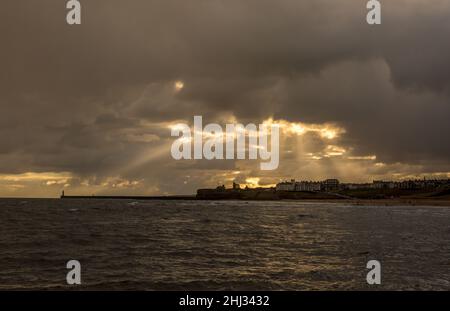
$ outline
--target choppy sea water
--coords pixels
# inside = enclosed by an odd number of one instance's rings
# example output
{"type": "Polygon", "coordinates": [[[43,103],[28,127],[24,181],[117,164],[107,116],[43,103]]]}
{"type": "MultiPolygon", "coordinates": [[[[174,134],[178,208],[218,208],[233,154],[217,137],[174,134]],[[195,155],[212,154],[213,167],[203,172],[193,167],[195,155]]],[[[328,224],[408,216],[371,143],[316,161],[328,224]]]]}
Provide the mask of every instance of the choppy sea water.
{"type": "Polygon", "coordinates": [[[363,290],[379,289],[410,290],[450,290],[450,207],[436,207],[351,206],[340,203],[273,202],[147,201],[97,200],[58,200],[2,199],[0,205],[0,289],[73,289],[66,285],[66,262],[74,258],[81,262],[82,285],[74,288],[94,290],[363,290]],[[382,284],[371,288],[366,282],[366,262],[372,259],[380,260],[382,267],[382,284]]]}

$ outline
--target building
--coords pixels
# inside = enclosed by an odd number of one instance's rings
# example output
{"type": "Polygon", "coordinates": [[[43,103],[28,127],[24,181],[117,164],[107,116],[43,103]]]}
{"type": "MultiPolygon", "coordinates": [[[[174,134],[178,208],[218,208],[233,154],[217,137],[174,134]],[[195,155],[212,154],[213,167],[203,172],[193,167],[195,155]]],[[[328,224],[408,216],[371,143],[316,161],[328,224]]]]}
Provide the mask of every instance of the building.
{"type": "Polygon", "coordinates": [[[429,189],[450,187],[450,179],[436,179],[432,180],[422,179],[413,180],[393,181],[389,181],[375,180],[371,183],[346,183],[340,184],[339,179],[328,179],[322,182],[304,181],[296,182],[294,178],[290,181],[285,181],[277,184],[275,189],[278,191],[313,191],[337,191],[341,189],[354,190],[376,190],[393,189],[408,190],[429,189]]]}
{"type": "Polygon", "coordinates": [[[287,181],[279,183],[276,186],[276,191],[308,191],[310,192],[321,191],[322,186],[322,182],[304,181],[296,182],[293,178],[291,181],[287,181]]]}
{"type": "Polygon", "coordinates": [[[295,183],[295,191],[320,191],[321,189],[321,183],[319,182],[306,181],[303,181],[295,183]]]}
{"type": "Polygon", "coordinates": [[[323,182],[322,181],[322,185],[321,190],[326,191],[334,191],[339,190],[339,181],[336,179],[328,179],[323,182]]]}
{"type": "Polygon", "coordinates": [[[221,191],[225,191],[226,189],[225,185],[223,185],[216,187],[216,189],[214,190],[221,191]]]}
{"type": "Polygon", "coordinates": [[[412,190],[417,188],[415,182],[411,180],[404,180],[406,181],[402,181],[398,183],[397,184],[397,185],[399,189],[408,190],[412,190]]]}
{"type": "Polygon", "coordinates": [[[372,189],[392,189],[396,187],[394,182],[378,181],[374,180],[371,186],[372,189]]]}
{"type": "Polygon", "coordinates": [[[296,183],[294,179],[293,179],[289,182],[287,181],[279,183],[276,186],[276,191],[296,191],[295,183],[296,185],[296,183]]]}

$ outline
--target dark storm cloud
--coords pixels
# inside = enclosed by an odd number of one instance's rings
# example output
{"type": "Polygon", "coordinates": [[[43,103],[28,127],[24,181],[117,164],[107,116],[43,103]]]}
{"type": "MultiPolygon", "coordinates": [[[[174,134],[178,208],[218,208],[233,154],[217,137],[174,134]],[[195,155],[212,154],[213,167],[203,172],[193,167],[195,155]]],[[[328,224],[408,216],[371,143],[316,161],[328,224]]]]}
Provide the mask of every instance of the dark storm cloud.
{"type": "MultiPolygon", "coordinates": [[[[376,154],[380,162],[422,165],[424,171],[449,171],[450,146],[442,142],[450,128],[450,60],[450,6],[448,1],[399,0],[382,3],[382,25],[371,27],[365,23],[365,1],[355,0],[328,1],[324,0],[203,0],[181,1],[114,0],[82,1],[83,9],[82,26],[68,26],[65,22],[65,1],[48,0],[34,1],[3,1],[0,16],[0,86],[0,173],[63,171],[87,178],[91,175],[106,177],[114,174],[133,179],[152,171],[149,183],[162,185],[159,190],[170,189],[171,174],[184,174],[186,170],[210,171],[216,169],[231,170],[230,163],[219,164],[203,163],[189,164],[187,170],[172,164],[167,147],[170,143],[167,122],[178,120],[192,121],[193,114],[203,115],[206,122],[221,121],[233,115],[243,122],[258,122],[271,116],[277,119],[315,123],[335,122],[348,131],[340,142],[360,155],[376,154]],[[173,90],[175,80],[182,80],[186,87],[178,93],[173,90]],[[131,168],[125,173],[121,168],[129,166],[130,160],[141,164],[140,168],[131,168]],[[141,158],[141,154],[156,152],[150,163],[141,158]]],[[[209,177],[197,175],[195,186],[207,181],[209,177]]],[[[319,141],[310,150],[326,148],[319,141]]],[[[188,182],[185,189],[195,187],[188,182]]]]}

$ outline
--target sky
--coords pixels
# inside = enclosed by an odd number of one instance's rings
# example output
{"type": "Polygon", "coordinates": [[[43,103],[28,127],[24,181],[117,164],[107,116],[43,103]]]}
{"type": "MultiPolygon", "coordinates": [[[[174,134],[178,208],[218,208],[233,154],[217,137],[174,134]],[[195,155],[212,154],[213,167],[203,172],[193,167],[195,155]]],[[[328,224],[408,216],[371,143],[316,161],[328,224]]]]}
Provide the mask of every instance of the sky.
{"type": "Polygon", "coordinates": [[[448,142],[450,107],[450,0],[408,0],[382,1],[382,24],[374,26],[366,23],[366,1],[360,0],[108,0],[82,1],[82,25],[67,26],[65,0],[4,0],[0,12],[0,196],[17,197],[54,197],[62,193],[84,195],[146,195],[193,194],[199,188],[237,182],[251,186],[270,186],[284,179],[313,180],[337,178],[344,182],[369,182],[375,179],[397,180],[409,178],[450,178],[450,146],[448,142]],[[259,161],[239,160],[196,160],[176,161],[171,156],[171,126],[180,122],[192,124],[194,115],[202,115],[205,123],[259,123],[269,120],[283,125],[280,138],[280,165],[276,171],[260,171],[259,161]]]}

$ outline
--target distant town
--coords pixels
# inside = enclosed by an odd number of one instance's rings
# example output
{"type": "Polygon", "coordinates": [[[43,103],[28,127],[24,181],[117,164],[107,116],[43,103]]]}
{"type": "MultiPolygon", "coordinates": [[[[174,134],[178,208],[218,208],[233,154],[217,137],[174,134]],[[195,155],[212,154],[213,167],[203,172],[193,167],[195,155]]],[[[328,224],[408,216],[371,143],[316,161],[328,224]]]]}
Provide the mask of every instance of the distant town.
{"type": "Polygon", "coordinates": [[[443,186],[450,186],[450,179],[422,179],[399,181],[386,181],[376,180],[371,183],[340,183],[338,179],[327,179],[323,181],[316,182],[312,181],[297,181],[293,179],[292,180],[279,183],[275,186],[277,191],[327,191],[350,190],[379,189],[398,189],[411,190],[431,188],[435,188],[443,186]]]}
{"type": "Polygon", "coordinates": [[[386,181],[376,180],[371,183],[342,183],[337,179],[327,179],[323,181],[297,181],[294,179],[278,183],[275,187],[270,187],[266,188],[262,187],[256,188],[242,187],[237,183],[233,183],[232,188],[227,188],[223,185],[213,189],[199,189],[197,192],[197,198],[202,199],[272,199],[352,199],[389,199],[403,197],[407,196],[413,198],[444,198],[446,199],[450,197],[450,179],[425,179],[421,179],[398,181],[386,181]]]}
{"type": "Polygon", "coordinates": [[[321,181],[297,181],[293,179],[281,182],[272,187],[262,187],[252,188],[247,186],[243,187],[234,181],[231,188],[226,188],[224,184],[212,189],[198,189],[196,195],[143,196],[69,196],[62,192],[61,199],[116,199],[149,200],[337,200],[345,199],[350,200],[376,200],[383,199],[388,200],[399,199],[411,201],[431,200],[443,202],[448,206],[450,203],[450,179],[425,179],[420,179],[397,181],[386,181],[376,180],[371,183],[342,183],[337,179],[328,179],[321,181]]]}

